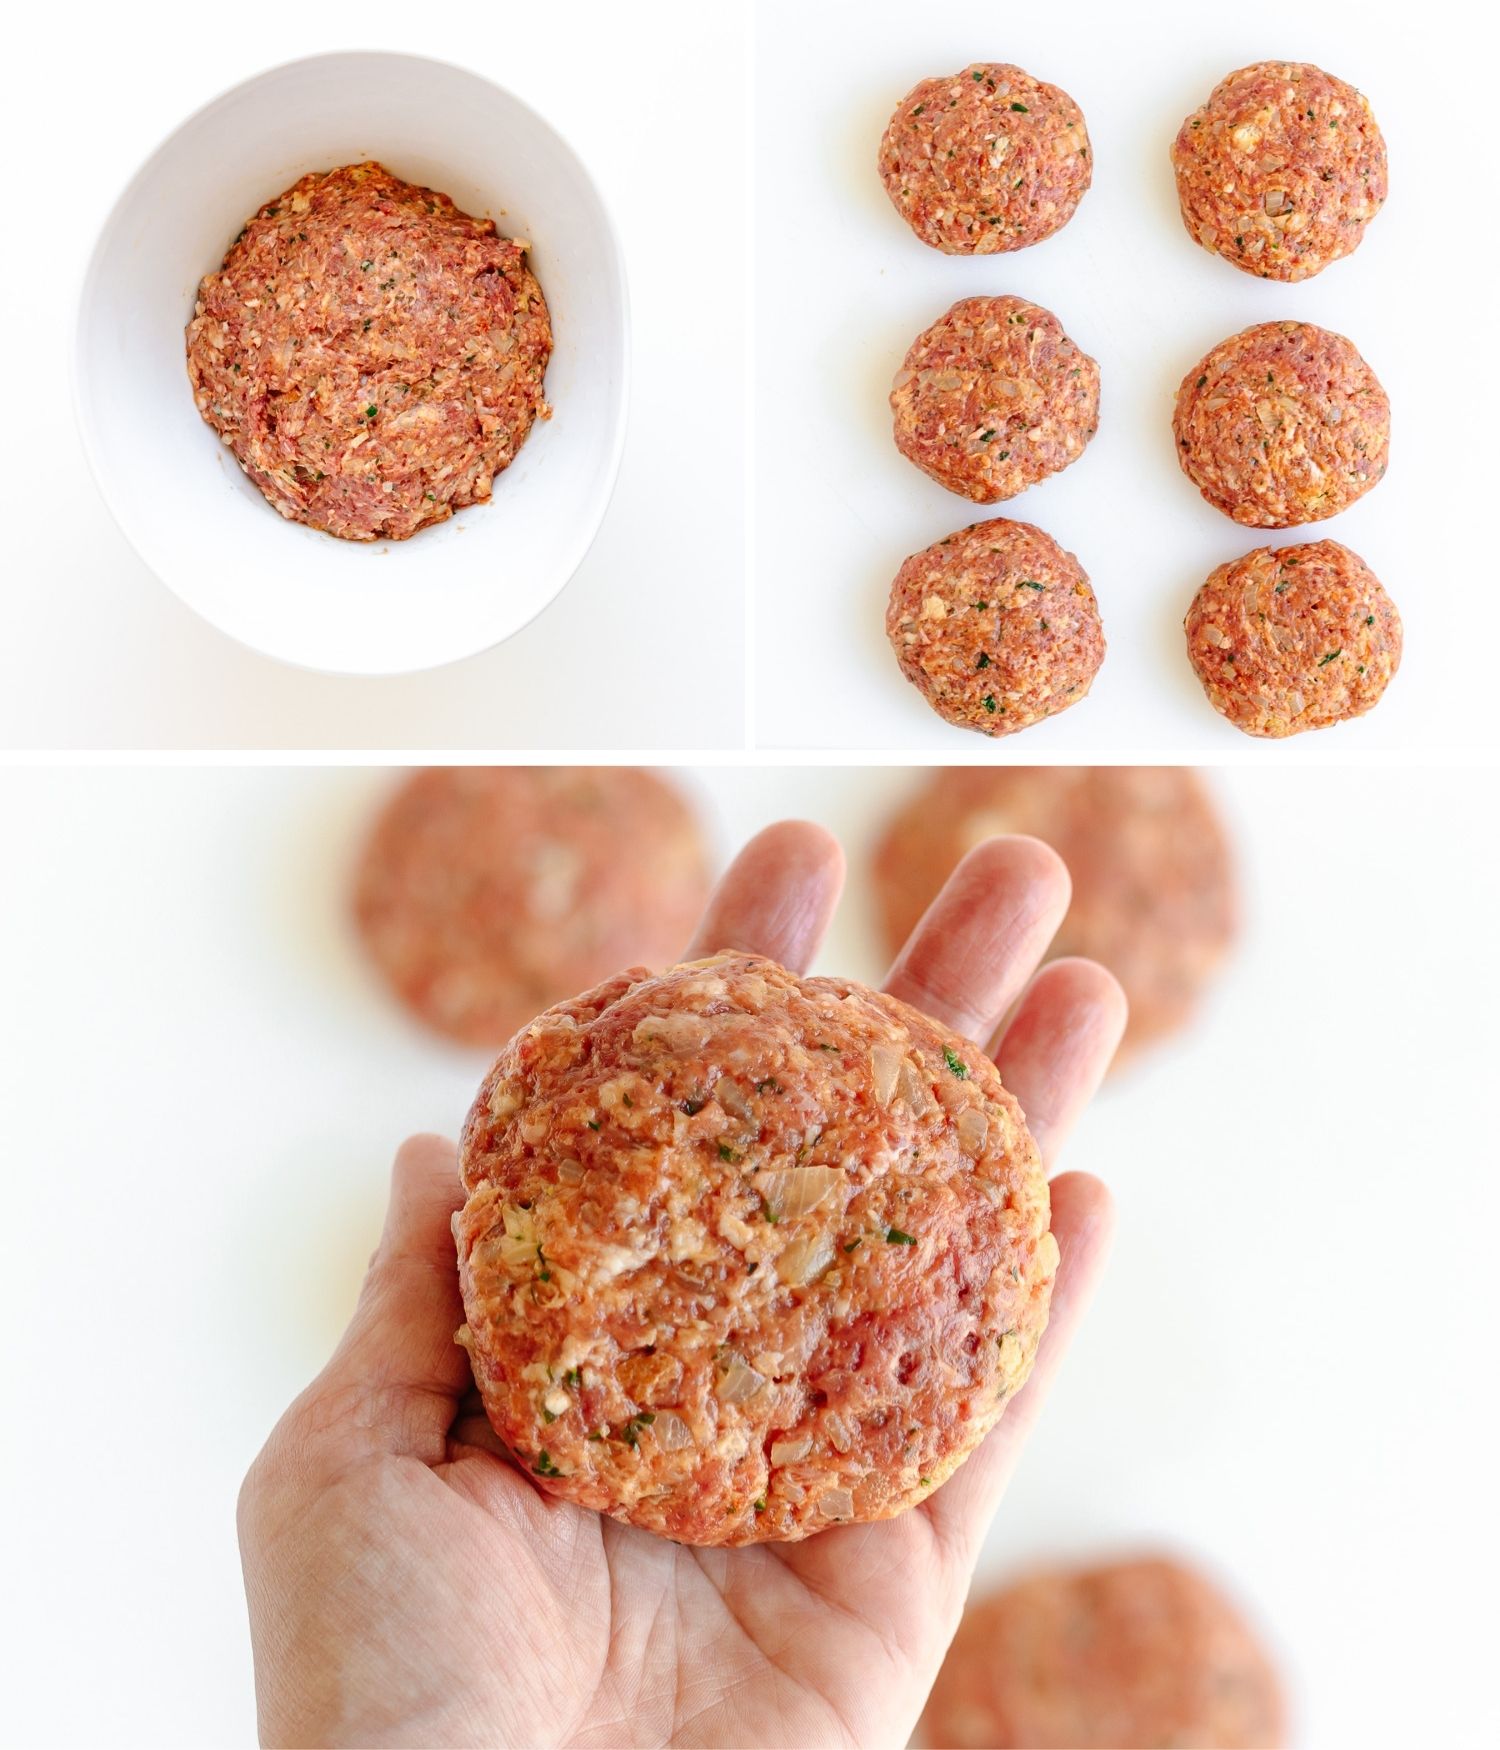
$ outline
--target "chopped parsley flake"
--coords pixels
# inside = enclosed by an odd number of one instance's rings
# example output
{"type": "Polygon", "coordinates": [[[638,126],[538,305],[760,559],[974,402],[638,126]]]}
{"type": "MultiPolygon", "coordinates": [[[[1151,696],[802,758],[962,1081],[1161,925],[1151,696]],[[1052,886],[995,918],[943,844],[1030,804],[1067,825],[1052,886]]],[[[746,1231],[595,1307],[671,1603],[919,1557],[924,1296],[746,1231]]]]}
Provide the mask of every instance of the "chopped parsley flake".
{"type": "Polygon", "coordinates": [[[1014,101],[1009,105],[1011,112],[1024,113],[1029,113],[1028,107],[1020,102],[1014,101]]]}
{"type": "Polygon", "coordinates": [[[564,1475],[553,1463],[547,1451],[543,1450],[539,1453],[536,1463],[532,1468],[535,1474],[545,1477],[559,1477],[564,1475]]]}
{"type": "Polygon", "coordinates": [[[1342,654],[1341,649],[1327,654],[1320,658],[1318,665],[1320,668],[1327,665],[1337,658],[1342,654]]]}
{"type": "Polygon", "coordinates": [[[731,1163],[736,1163],[741,1159],[740,1155],[726,1143],[720,1142],[718,1146],[718,1154],[720,1159],[731,1163]]]}
{"type": "Polygon", "coordinates": [[[917,1241],[915,1237],[893,1226],[887,1229],[885,1237],[888,1244],[916,1245],[917,1241]]]}
{"type": "Polygon", "coordinates": [[[366,410],[366,417],[369,419],[375,419],[378,410],[376,404],[370,404],[366,410]]]}
{"type": "Polygon", "coordinates": [[[990,667],[990,659],[987,653],[980,653],[977,659],[976,668],[981,670],[990,667]]]}
{"type": "Polygon", "coordinates": [[[968,1066],[955,1054],[951,1048],[944,1046],[944,1060],[951,1073],[961,1080],[968,1078],[969,1072],[968,1066]]]}
{"type": "Polygon", "coordinates": [[[1045,586],[1038,581],[1026,579],[1028,580],[1021,580],[1016,586],[1017,589],[1022,588],[1028,588],[1039,592],[1044,590],[1045,586]]]}
{"type": "Polygon", "coordinates": [[[994,714],[997,708],[993,695],[985,695],[981,702],[984,709],[987,713],[994,714]]]}

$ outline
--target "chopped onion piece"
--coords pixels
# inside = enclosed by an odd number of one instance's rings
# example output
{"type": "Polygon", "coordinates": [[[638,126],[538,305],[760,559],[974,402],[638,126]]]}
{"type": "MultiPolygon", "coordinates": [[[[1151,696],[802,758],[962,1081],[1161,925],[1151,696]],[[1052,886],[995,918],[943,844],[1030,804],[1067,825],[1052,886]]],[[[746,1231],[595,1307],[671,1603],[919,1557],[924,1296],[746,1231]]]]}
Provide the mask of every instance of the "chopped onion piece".
{"type": "Polygon", "coordinates": [[[741,1357],[730,1351],[715,1387],[716,1395],[722,1404],[743,1403],[756,1396],[767,1385],[764,1377],[748,1366],[741,1357]]]}
{"type": "Polygon", "coordinates": [[[846,1519],[852,1517],[854,1509],[852,1494],[849,1490],[842,1488],[832,1488],[824,1491],[818,1498],[818,1508],[823,1517],[834,1519],[846,1519]]]}
{"type": "Polygon", "coordinates": [[[875,1097],[878,1103],[887,1107],[892,1103],[903,1058],[901,1052],[889,1044],[880,1044],[872,1047],[871,1062],[875,1097]]]}
{"type": "Polygon", "coordinates": [[[656,1411],[652,1430],[659,1445],[665,1450],[672,1451],[682,1450],[695,1445],[689,1426],[679,1413],[670,1409],[656,1411]]]}
{"type": "Polygon", "coordinates": [[[794,1219],[816,1208],[826,1200],[844,1178],[842,1170],[830,1167],[813,1166],[765,1170],[752,1175],[752,1183],[775,1219],[794,1219]]]}
{"type": "Polygon", "coordinates": [[[575,1159],[568,1158],[560,1161],[557,1167],[557,1175],[560,1182],[566,1184],[575,1185],[581,1183],[584,1177],[584,1170],[580,1162],[575,1159]]]}
{"type": "Polygon", "coordinates": [[[778,1466],[798,1463],[807,1457],[813,1445],[810,1435],[793,1439],[785,1439],[774,1442],[770,1450],[770,1461],[773,1466],[778,1466]]]}
{"type": "Polygon", "coordinates": [[[959,1147],[967,1155],[977,1158],[982,1152],[988,1135],[989,1121],[987,1114],[975,1107],[966,1107],[959,1115],[956,1128],[959,1147]]]}
{"type": "Polygon", "coordinates": [[[854,1442],[853,1433],[847,1423],[837,1411],[828,1410],[822,1418],[824,1428],[832,1445],[841,1455],[849,1452],[854,1442]]]}
{"type": "Polygon", "coordinates": [[[714,1097],[718,1105],[726,1112],[735,1117],[742,1118],[750,1118],[751,1109],[745,1094],[731,1078],[724,1076],[719,1079],[714,1088],[714,1097]]]}
{"type": "Polygon", "coordinates": [[[776,1259],[778,1279],[790,1286],[801,1287],[815,1279],[832,1261],[835,1243],[831,1235],[814,1229],[795,1237],[776,1259]]]}

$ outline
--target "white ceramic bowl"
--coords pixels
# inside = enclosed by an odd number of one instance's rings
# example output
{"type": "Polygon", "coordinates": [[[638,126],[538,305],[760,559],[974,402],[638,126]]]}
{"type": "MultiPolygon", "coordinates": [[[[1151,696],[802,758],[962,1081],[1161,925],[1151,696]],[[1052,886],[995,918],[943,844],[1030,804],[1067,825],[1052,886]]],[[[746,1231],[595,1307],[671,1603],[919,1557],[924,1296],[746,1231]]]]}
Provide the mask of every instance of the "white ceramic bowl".
{"type": "Polygon", "coordinates": [[[403,54],[339,53],[294,61],[234,87],[181,125],[139,170],[113,209],[93,253],[81,293],[75,366],[76,405],[90,463],[113,516],[143,559],[182,600],[226,633],[258,650],[313,669],[390,674],[432,667],[485,649],[519,630],[556,596],[580,563],[604,516],[623,447],[628,370],[627,297],[621,253],[599,193],[576,155],[549,125],[517,98],[466,69],[403,54]],[[185,369],[184,334],[201,276],[216,268],[247,216],[306,173],[375,158],[402,178],[446,192],[461,208],[531,241],[531,262],[549,304],[556,342],[545,383],[554,418],[537,422],[514,464],[495,479],[493,498],[402,542],[351,543],[285,520],[272,509],[197,411],[185,369]]]}

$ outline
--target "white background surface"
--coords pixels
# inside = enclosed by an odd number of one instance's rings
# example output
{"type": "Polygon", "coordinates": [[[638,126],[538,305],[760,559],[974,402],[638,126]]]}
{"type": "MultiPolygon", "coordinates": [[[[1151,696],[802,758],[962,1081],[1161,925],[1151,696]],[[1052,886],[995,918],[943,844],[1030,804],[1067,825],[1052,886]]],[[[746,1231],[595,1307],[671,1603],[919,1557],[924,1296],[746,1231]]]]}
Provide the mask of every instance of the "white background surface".
{"type": "MultiPolygon", "coordinates": [[[[1075,1138],[1066,1163],[1107,1177],[1120,1200],[1120,1240],[1101,1293],[991,1537],[985,1568],[1166,1541],[1214,1563],[1264,1625],[1291,1673],[1302,1746],[1493,1745],[1500,1733],[1493,1669],[1495,1231],[1500,1212],[1492,1143],[1499,939],[1493,906],[1494,822],[1472,775],[1237,771],[1219,783],[1246,867],[1247,939],[1196,1030],[1107,1089],[1075,1138]]],[[[0,863],[0,958],[4,987],[0,1135],[8,1188],[0,1260],[7,1435],[0,1460],[5,1687],[0,1740],[17,1744],[197,1745],[252,1741],[252,1688],[232,1515],[240,1475],[274,1418],[332,1347],[377,1231],[391,1149],[413,1128],[457,1128],[482,1064],[428,1040],[391,1007],[365,970],[343,926],[344,870],[382,775],[365,771],[122,771],[0,774],[0,811],[23,858],[0,863]]],[[[875,975],[862,870],[869,841],[904,774],[807,771],[698,774],[725,848],[774,814],[804,810],[835,825],[852,851],[854,893],[824,966],[875,975]]]]}
{"type": "Polygon", "coordinates": [[[1492,228],[1473,180],[1493,154],[1492,28],[1450,0],[1413,9],[1383,0],[1269,0],[1250,8],[1164,0],[1143,7],[1079,0],[1069,7],[913,6],[905,0],[760,0],[757,63],[756,735],[762,745],[922,749],[947,757],[1029,759],[1110,750],[1118,757],[1242,758],[1273,766],[1392,750],[1497,746],[1489,686],[1464,680],[1465,628],[1490,623],[1495,585],[1489,385],[1496,379],[1492,228]],[[1298,286],[1256,280],[1191,243],[1178,215],[1168,148],[1182,120],[1230,69],[1276,56],[1314,61],[1368,93],[1388,142],[1392,193],[1357,253],[1298,286]],[[1087,700],[998,745],[942,722],[900,675],[883,633],[889,584],[904,557],[989,514],[1036,522],[1080,558],[1096,589],[1110,651],[1087,700]],[[1389,475],[1344,515],[1285,533],[1245,530],[1205,504],[1177,467],[1169,425],[1180,379],[1211,346],[1253,322],[1304,319],[1351,336],[1384,384],[1394,405],[1389,475]],[[1406,624],[1404,666],[1376,711],[1358,722],[1273,745],[1252,742],[1212,712],[1186,660],[1181,621],[1194,592],[1215,565],[1254,548],[1328,537],[1354,548],[1386,584],[1406,624]],[[960,296],[1007,293],[1040,301],[1102,368],[1099,434],[1074,466],[1003,505],[976,507],[927,479],[894,449],[886,394],[911,340],[960,296]],[[1071,223],[1048,242],[1009,255],[952,259],[919,243],[890,204],[874,166],[879,139],[896,104],[920,79],[987,59],[1012,61],[1066,89],[1085,111],[1096,176],[1071,223]]]}
{"type": "Polygon", "coordinates": [[[0,747],[711,747],[742,744],[744,186],[745,15],[740,8],[655,0],[649,15],[596,0],[445,15],[374,0],[353,12],[302,6],[267,33],[243,10],[159,0],[135,10],[31,8],[8,27],[12,79],[0,117],[7,162],[46,169],[48,197],[28,201],[26,225],[5,228],[7,542],[0,644],[0,747]],[[422,676],[372,681],[305,673],[249,653],[199,621],[150,575],[115,529],[87,473],[67,391],[75,291],[98,227],[133,170],[186,114],[248,74],[299,54],[356,47],[443,54],[518,92],[567,136],[597,180],[621,235],[630,282],[635,346],[634,390],[625,461],[606,526],[573,582],[540,618],[498,650],[422,676]]]}

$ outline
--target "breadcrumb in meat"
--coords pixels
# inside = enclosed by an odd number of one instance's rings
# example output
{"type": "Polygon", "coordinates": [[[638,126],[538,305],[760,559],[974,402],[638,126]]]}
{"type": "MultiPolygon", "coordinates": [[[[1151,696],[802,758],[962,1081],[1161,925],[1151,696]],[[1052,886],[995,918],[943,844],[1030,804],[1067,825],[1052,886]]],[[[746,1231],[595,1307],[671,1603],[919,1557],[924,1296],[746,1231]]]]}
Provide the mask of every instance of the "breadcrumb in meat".
{"type": "Polygon", "coordinates": [[[279,514],[347,540],[401,539],[491,496],[494,477],[514,461],[536,418],[550,417],[543,384],[553,342],[547,305],[526,260],[528,244],[498,236],[493,221],[463,214],[446,195],[402,181],[376,162],[307,175],[257,212],[235,239],[219,269],[202,280],[186,339],[188,371],[198,409],[279,514]]]}
{"type": "Polygon", "coordinates": [[[1058,1259],[1041,1161],[1015,1101],[980,1050],[892,998],[841,978],[800,978],[761,956],[727,953],[655,974],[635,970],[545,1013],[511,1041],[486,1078],[464,1128],[460,1161],[467,1202],[454,1220],[466,1322],[460,1333],[492,1424],[541,1489],[684,1543],[713,1546],[797,1540],[835,1524],[885,1519],[925,1500],[982,1440],[1028,1375],[1044,1325],[1058,1259]]]}
{"type": "Polygon", "coordinates": [[[1043,240],[1066,225],[1092,180],[1092,155],[1083,114],[1068,94],[1008,63],[975,63],[952,77],[924,79],[898,104],[879,146],[879,171],[891,201],[922,242],[949,254],[988,254],[1018,250],[1043,240]]]}

